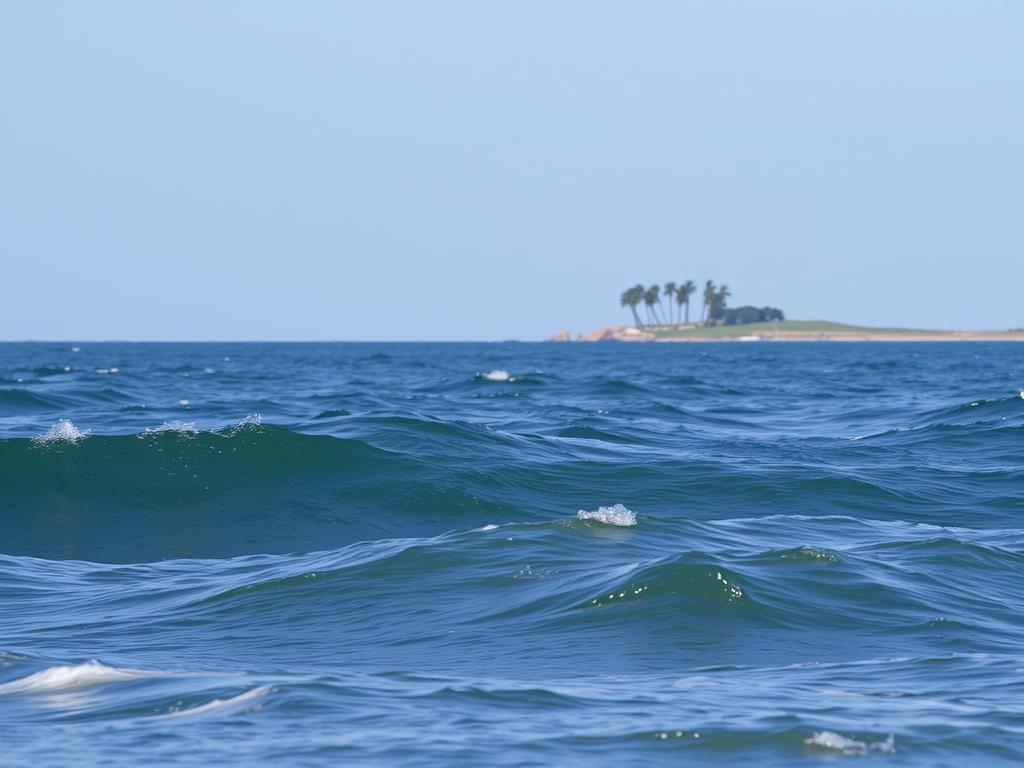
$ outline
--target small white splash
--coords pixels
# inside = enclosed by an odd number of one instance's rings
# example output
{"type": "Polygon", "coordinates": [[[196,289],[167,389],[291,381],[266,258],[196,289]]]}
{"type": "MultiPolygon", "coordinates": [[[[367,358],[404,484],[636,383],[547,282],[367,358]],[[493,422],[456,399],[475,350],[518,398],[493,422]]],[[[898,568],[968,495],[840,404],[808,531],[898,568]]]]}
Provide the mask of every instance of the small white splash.
{"type": "Polygon", "coordinates": [[[179,405],[184,406],[188,406],[191,402],[187,399],[182,399],[180,400],[179,401],[179,405]]]}
{"type": "Polygon", "coordinates": [[[255,412],[248,415],[237,423],[226,429],[225,434],[232,436],[237,434],[245,430],[258,427],[262,424],[262,417],[260,413],[255,412]]]}
{"type": "Polygon", "coordinates": [[[517,580],[537,580],[547,578],[556,572],[552,569],[544,568],[535,570],[529,565],[524,567],[511,577],[517,580]]]}
{"type": "Polygon", "coordinates": [[[211,367],[208,367],[203,370],[207,374],[211,374],[215,373],[215,369],[211,367]]]}
{"type": "Polygon", "coordinates": [[[75,346],[71,348],[72,353],[76,353],[80,352],[80,347],[75,346]]]}
{"type": "Polygon", "coordinates": [[[593,511],[579,510],[576,517],[581,520],[592,520],[609,525],[625,527],[634,526],[637,522],[635,513],[628,509],[619,502],[610,507],[601,506],[597,510],[593,511]]]}
{"type": "Polygon", "coordinates": [[[726,589],[728,595],[728,599],[731,603],[734,599],[739,599],[743,597],[743,593],[741,588],[724,577],[719,570],[716,574],[716,580],[721,582],[726,589]]]}
{"type": "Polygon", "coordinates": [[[515,380],[508,371],[498,369],[482,374],[483,378],[489,381],[502,382],[506,382],[515,380]]]}
{"type": "Polygon", "coordinates": [[[199,433],[195,422],[189,422],[173,421],[163,423],[157,427],[146,427],[145,432],[149,434],[155,434],[171,432],[178,433],[185,435],[194,435],[199,433]]]}
{"type": "Polygon", "coordinates": [[[77,443],[89,436],[91,430],[79,430],[69,419],[60,419],[50,427],[48,431],[42,435],[32,438],[35,442],[43,444],[58,443],[77,443]]]}
{"type": "Polygon", "coordinates": [[[871,751],[875,751],[883,753],[895,753],[894,735],[890,734],[885,740],[876,742],[865,742],[849,738],[837,733],[829,731],[821,731],[806,739],[804,743],[810,745],[838,751],[845,755],[864,755],[871,751]]]}
{"type": "Polygon", "coordinates": [[[115,374],[119,372],[119,369],[116,367],[109,368],[97,368],[95,373],[104,374],[115,374]]]}
{"type": "Polygon", "coordinates": [[[259,412],[254,412],[249,414],[236,425],[237,427],[258,426],[262,425],[262,416],[259,412]]]}
{"type": "Polygon", "coordinates": [[[1019,390],[1019,392],[1021,399],[1024,399],[1024,389],[1019,390]]]}
{"type": "Polygon", "coordinates": [[[128,680],[151,675],[155,673],[138,670],[109,667],[97,661],[91,661],[86,663],[72,666],[56,666],[45,669],[18,680],[0,684],[0,694],[31,693],[43,693],[68,690],[128,680]]]}
{"type": "Polygon", "coordinates": [[[479,529],[482,531],[489,531],[494,530],[498,528],[498,525],[494,524],[488,524],[479,529]]]}

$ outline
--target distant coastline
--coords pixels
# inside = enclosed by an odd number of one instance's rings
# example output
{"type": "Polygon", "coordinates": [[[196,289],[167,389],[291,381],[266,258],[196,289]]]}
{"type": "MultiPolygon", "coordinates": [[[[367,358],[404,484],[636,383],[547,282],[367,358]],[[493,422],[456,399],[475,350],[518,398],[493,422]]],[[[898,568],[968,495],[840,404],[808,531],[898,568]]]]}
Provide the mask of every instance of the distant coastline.
{"type": "MultiPolygon", "coordinates": [[[[696,281],[690,279],[680,283],[669,281],[663,285],[638,283],[624,290],[619,297],[620,306],[629,310],[634,321],[632,326],[619,325],[603,327],[575,337],[575,341],[590,342],[612,341],[627,342],[720,342],[800,341],[885,342],[966,341],[1024,341],[1024,327],[1002,331],[959,331],[859,326],[820,320],[789,320],[779,307],[745,305],[733,308],[728,305],[732,293],[729,286],[707,279],[700,294],[696,281]],[[691,302],[696,296],[701,302],[694,308],[695,320],[690,322],[691,302]]],[[[568,331],[560,331],[547,341],[564,342],[574,340],[568,331]]]]}
{"type": "Polygon", "coordinates": [[[786,320],[777,322],[765,322],[723,326],[708,326],[697,323],[646,326],[639,328],[632,326],[608,326],[573,337],[565,330],[551,337],[548,341],[607,342],[776,342],[799,341],[889,342],[978,341],[1024,341],[1024,328],[1004,331],[959,331],[857,326],[827,321],[786,320]]]}

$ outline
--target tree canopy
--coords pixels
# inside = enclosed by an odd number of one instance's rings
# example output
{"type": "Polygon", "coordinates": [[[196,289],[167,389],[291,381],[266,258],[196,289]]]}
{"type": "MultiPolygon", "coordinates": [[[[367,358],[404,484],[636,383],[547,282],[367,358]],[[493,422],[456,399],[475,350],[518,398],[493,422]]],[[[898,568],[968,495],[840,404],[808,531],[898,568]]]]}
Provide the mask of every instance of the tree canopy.
{"type": "MultiPolygon", "coordinates": [[[[692,279],[679,283],[668,281],[661,287],[656,284],[645,286],[639,283],[625,290],[620,297],[620,305],[630,309],[636,327],[680,325],[680,314],[685,316],[684,324],[689,324],[690,299],[697,291],[697,285],[692,279]],[[642,321],[638,307],[642,304],[647,323],[642,321]],[[666,303],[662,303],[662,297],[666,299],[666,303]]],[[[732,309],[727,306],[731,291],[727,285],[716,286],[710,279],[705,282],[703,290],[700,323],[706,326],[731,325],[781,321],[785,319],[784,311],[770,306],[758,307],[747,305],[732,309]]]]}

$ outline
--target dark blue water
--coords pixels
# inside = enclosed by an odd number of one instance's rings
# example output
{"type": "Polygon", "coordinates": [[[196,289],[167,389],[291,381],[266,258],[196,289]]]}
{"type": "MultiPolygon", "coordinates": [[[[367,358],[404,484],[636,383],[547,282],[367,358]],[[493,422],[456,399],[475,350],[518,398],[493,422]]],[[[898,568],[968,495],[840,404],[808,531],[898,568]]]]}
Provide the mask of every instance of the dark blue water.
{"type": "Polygon", "coordinates": [[[3,764],[465,765],[817,764],[838,759],[916,766],[1016,765],[1024,761],[1024,347],[1013,344],[68,344],[0,344],[0,722],[3,764]]]}

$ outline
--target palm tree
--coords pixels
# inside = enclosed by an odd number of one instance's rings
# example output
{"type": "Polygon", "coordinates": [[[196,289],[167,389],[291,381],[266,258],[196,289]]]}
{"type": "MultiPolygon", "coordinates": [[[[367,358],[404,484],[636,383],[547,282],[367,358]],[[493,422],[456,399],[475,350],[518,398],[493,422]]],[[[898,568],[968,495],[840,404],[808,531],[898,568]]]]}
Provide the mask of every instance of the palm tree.
{"type": "Polygon", "coordinates": [[[642,292],[636,287],[631,287],[622,293],[620,300],[620,306],[629,307],[633,315],[636,327],[640,328],[642,324],[636,308],[642,299],[642,292]]]}
{"type": "Polygon", "coordinates": [[[701,319],[702,323],[705,322],[707,310],[710,308],[716,293],[714,284],[712,280],[707,280],[703,292],[703,302],[701,319]]]}
{"type": "MultiPolygon", "coordinates": [[[[663,294],[668,300],[669,306],[668,317],[670,325],[674,321],[672,313],[672,300],[675,295],[676,289],[676,284],[673,282],[668,282],[664,285],[663,294]]],[[[660,305],[660,298],[659,303],[660,305]]]]}
{"type": "Polygon", "coordinates": [[[728,297],[732,295],[727,286],[723,284],[717,291],[713,292],[708,315],[708,321],[719,319],[726,307],[728,297]]]}
{"type": "MultiPolygon", "coordinates": [[[[638,283],[631,289],[637,302],[637,305],[644,302],[645,287],[642,284],[638,283]]],[[[649,323],[650,319],[648,310],[648,322],[649,323]]]]}
{"type": "Polygon", "coordinates": [[[644,303],[648,310],[649,314],[653,315],[655,322],[660,322],[655,309],[655,306],[659,301],[660,288],[656,285],[652,285],[644,291],[643,296],[644,303]]]}
{"type": "Polygon", "coordinates": [[[688,280],[677,288],[676,295],[677,304],[681,306],[685,304],[685,321],[688,325],[688,318],[690,303],[690,297],[696,292],[696,286],[692,280],[688,280]]]}
{"type": "Polygon", "coordinates": [[[722,309],[726,307],[727,300],[731,295],[727,285],[723,284],[719,289],[716,296],[722,309]]]}

